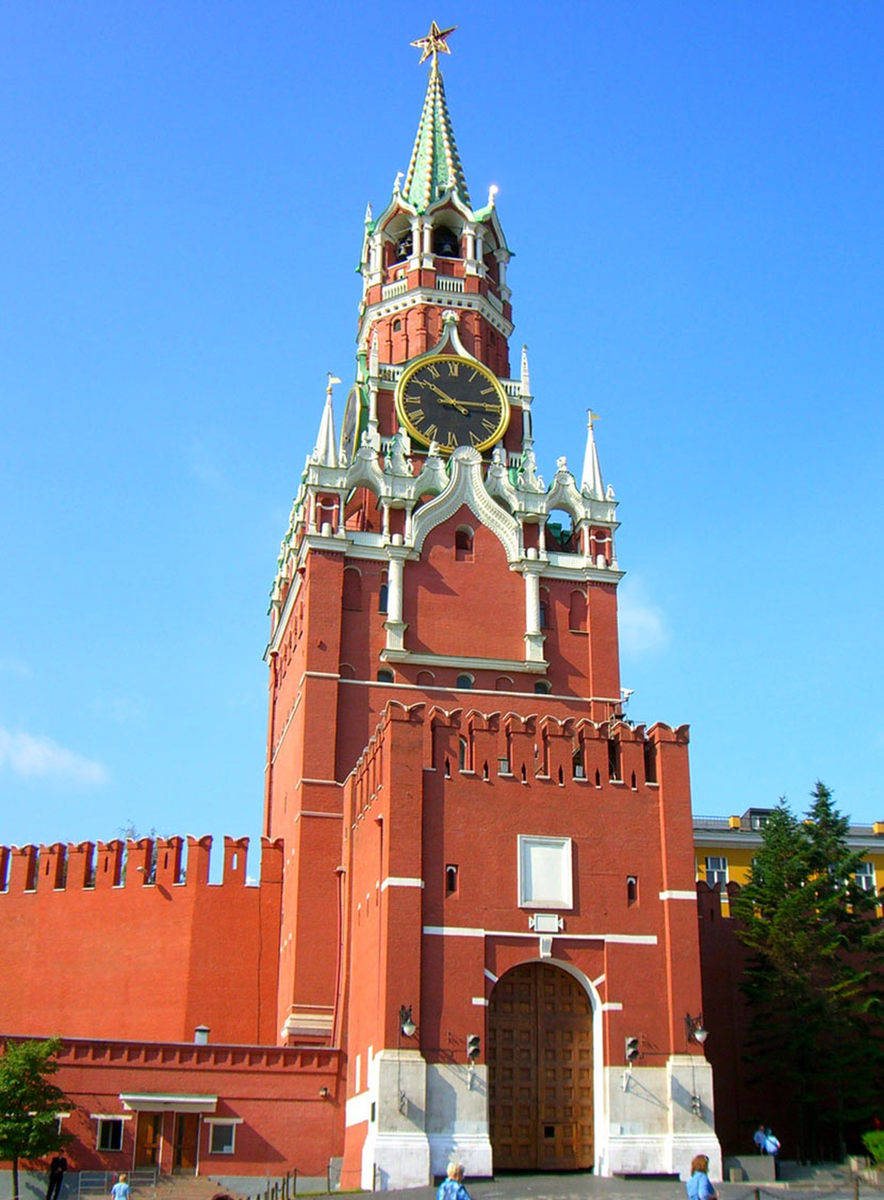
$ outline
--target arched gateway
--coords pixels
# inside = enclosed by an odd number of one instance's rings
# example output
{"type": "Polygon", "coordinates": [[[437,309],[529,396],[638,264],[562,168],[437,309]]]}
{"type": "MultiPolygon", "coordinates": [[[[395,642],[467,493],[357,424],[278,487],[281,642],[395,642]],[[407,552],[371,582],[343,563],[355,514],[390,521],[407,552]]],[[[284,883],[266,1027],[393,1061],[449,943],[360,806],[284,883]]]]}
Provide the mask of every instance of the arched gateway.
{"type": "Polygon", "coordinates": [[[489,1118],[495,1170],[585,1170],[593,1167],[593,1072],[592,1011],[589,996],[576,979],[558,967],[533,961],[511,969],[499,979],[490,997],[488,1018],[489,1118]]]}

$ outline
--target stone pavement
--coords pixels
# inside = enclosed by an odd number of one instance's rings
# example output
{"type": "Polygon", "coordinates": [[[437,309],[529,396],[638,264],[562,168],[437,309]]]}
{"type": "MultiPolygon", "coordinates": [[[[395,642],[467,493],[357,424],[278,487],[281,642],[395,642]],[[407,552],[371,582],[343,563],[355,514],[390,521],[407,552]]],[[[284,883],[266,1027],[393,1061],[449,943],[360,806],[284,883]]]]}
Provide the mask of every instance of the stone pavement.
{"type": "MultiPolygon", "coordinates": [[[[556,1174],[521,1174],[505,1175],[489,1180],[466,1180],[467,1188],[474,1200],[685,1200],[685,1184],[677,1180],[601,1178],[588,1173],[569,1173],[556,1174]]],[[[854,1200],[855,1194],[851,1181],[845,1177],[842,1183],[827,1182],[825,1186],[815,1187],[803,1183],[755,1185],[744,1183],[734,1184],[724,1183],[715,1185],[721,1200],[854,1200]]],[[[416,1188],[394,1193],[403,1200],[435,1200],[435,1188],[416,1188]]],[[[859,1200],[882,1200],[882,1191],[860,1183],[859,1200]]]]}

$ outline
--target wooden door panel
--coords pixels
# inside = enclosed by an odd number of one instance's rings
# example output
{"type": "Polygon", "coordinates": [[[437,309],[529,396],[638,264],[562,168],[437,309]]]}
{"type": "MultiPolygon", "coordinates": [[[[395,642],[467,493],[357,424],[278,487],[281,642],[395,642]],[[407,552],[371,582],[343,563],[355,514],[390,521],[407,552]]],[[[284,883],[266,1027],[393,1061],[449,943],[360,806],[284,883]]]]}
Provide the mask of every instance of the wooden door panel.
{"type": "Polygon", "coordinates": [[[592,1012],[587,994],[568,973],[546,964],[532,963],[515,968],[502,977],[495,986],[489,1006],[488,1040],[489,1112],[495,1169],[541,1170],[590,1169],[593,1163],[592,1110],[592,1012]]]}

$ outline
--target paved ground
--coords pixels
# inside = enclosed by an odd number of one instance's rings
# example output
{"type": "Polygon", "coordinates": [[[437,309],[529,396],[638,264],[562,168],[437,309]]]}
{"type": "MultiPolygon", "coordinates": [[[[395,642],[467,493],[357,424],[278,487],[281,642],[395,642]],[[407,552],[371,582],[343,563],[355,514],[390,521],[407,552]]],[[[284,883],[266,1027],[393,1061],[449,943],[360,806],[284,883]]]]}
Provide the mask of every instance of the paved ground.
{"type": "MultiPolygon", "coordinates": [[[[677,1180],[625,1179],[600,1178],[587,1173],[564,1173],[537,1175],[508,1175],[490,1180],[467,1180],[467,1187],[474,1200],[685,1200],[685,1186],[677,1180]]],[[[810,1187],[802,1183],[757,1185],[743,1183],[716,1185],[721,1200],[841,1200],[855,1200],[853,1186],[846,1178],[844,1183],[810,1187]]],[[[435,1188],[417,1188],[391,1194],[406,1200],[435,1200],[435,1188]]],[[[881,1200],[882,1192],[861,1183],[859,1195],[861,1200],[881,1200]]]]}
{"type": "MultiPolygon", "coordinates": [[[[495,1179],[467,1181],[468,1189],[474,1200],[685,1200],[684,1184],[676,1180],[635,1179],[631,1180],[598,1178],[586,1172],[536,1175],[505,1175],[495,1179]]],[[[841,1182],[834,1179],[794,1180],[787,1184],[760,1184],[720,1184],[717,1189],[722,1200],[857,1200],[852,1184],[846,1176],[841,1182]]],[[[22,1200],[42,1200],[45,1195],[45,1174],[22,1172],[22,1200]]],[[[436,1193],[434,1188],[417,1188],[390,1194],[402,1200],[435,1200],[436,1193]]],[[[858,1200],[884,1200],[884,1191],[860,1180],[858,1200]]],[[[0,1171],[0,1200],[11,1196],[11,1171],[0,1171]]],[[[76,1200],[76,1189],[71,1189],[66,1200],[76,1200]]],[[[343,1193],[331,1193],[340,1198],[343,1193]]]]}

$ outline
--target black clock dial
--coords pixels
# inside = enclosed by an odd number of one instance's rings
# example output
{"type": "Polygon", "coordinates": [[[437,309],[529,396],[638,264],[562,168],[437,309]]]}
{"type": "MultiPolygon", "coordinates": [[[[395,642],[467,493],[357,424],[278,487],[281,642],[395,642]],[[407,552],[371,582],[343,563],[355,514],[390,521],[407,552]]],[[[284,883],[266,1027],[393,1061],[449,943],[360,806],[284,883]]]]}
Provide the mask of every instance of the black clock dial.
{"type": "Polygon", "coordinates": [[[397,407],[400,419],[412,436],[427,446],[435,441],[443,452],[450,452],[459,446],[472,446],[481,451],[497,442],[507,427],[509,416],[509,404],[503,388],[492,372],[479,363],[453,355],[438,355],[423,360],[407,370],[400,379],[397,392],[397,407]]]}

